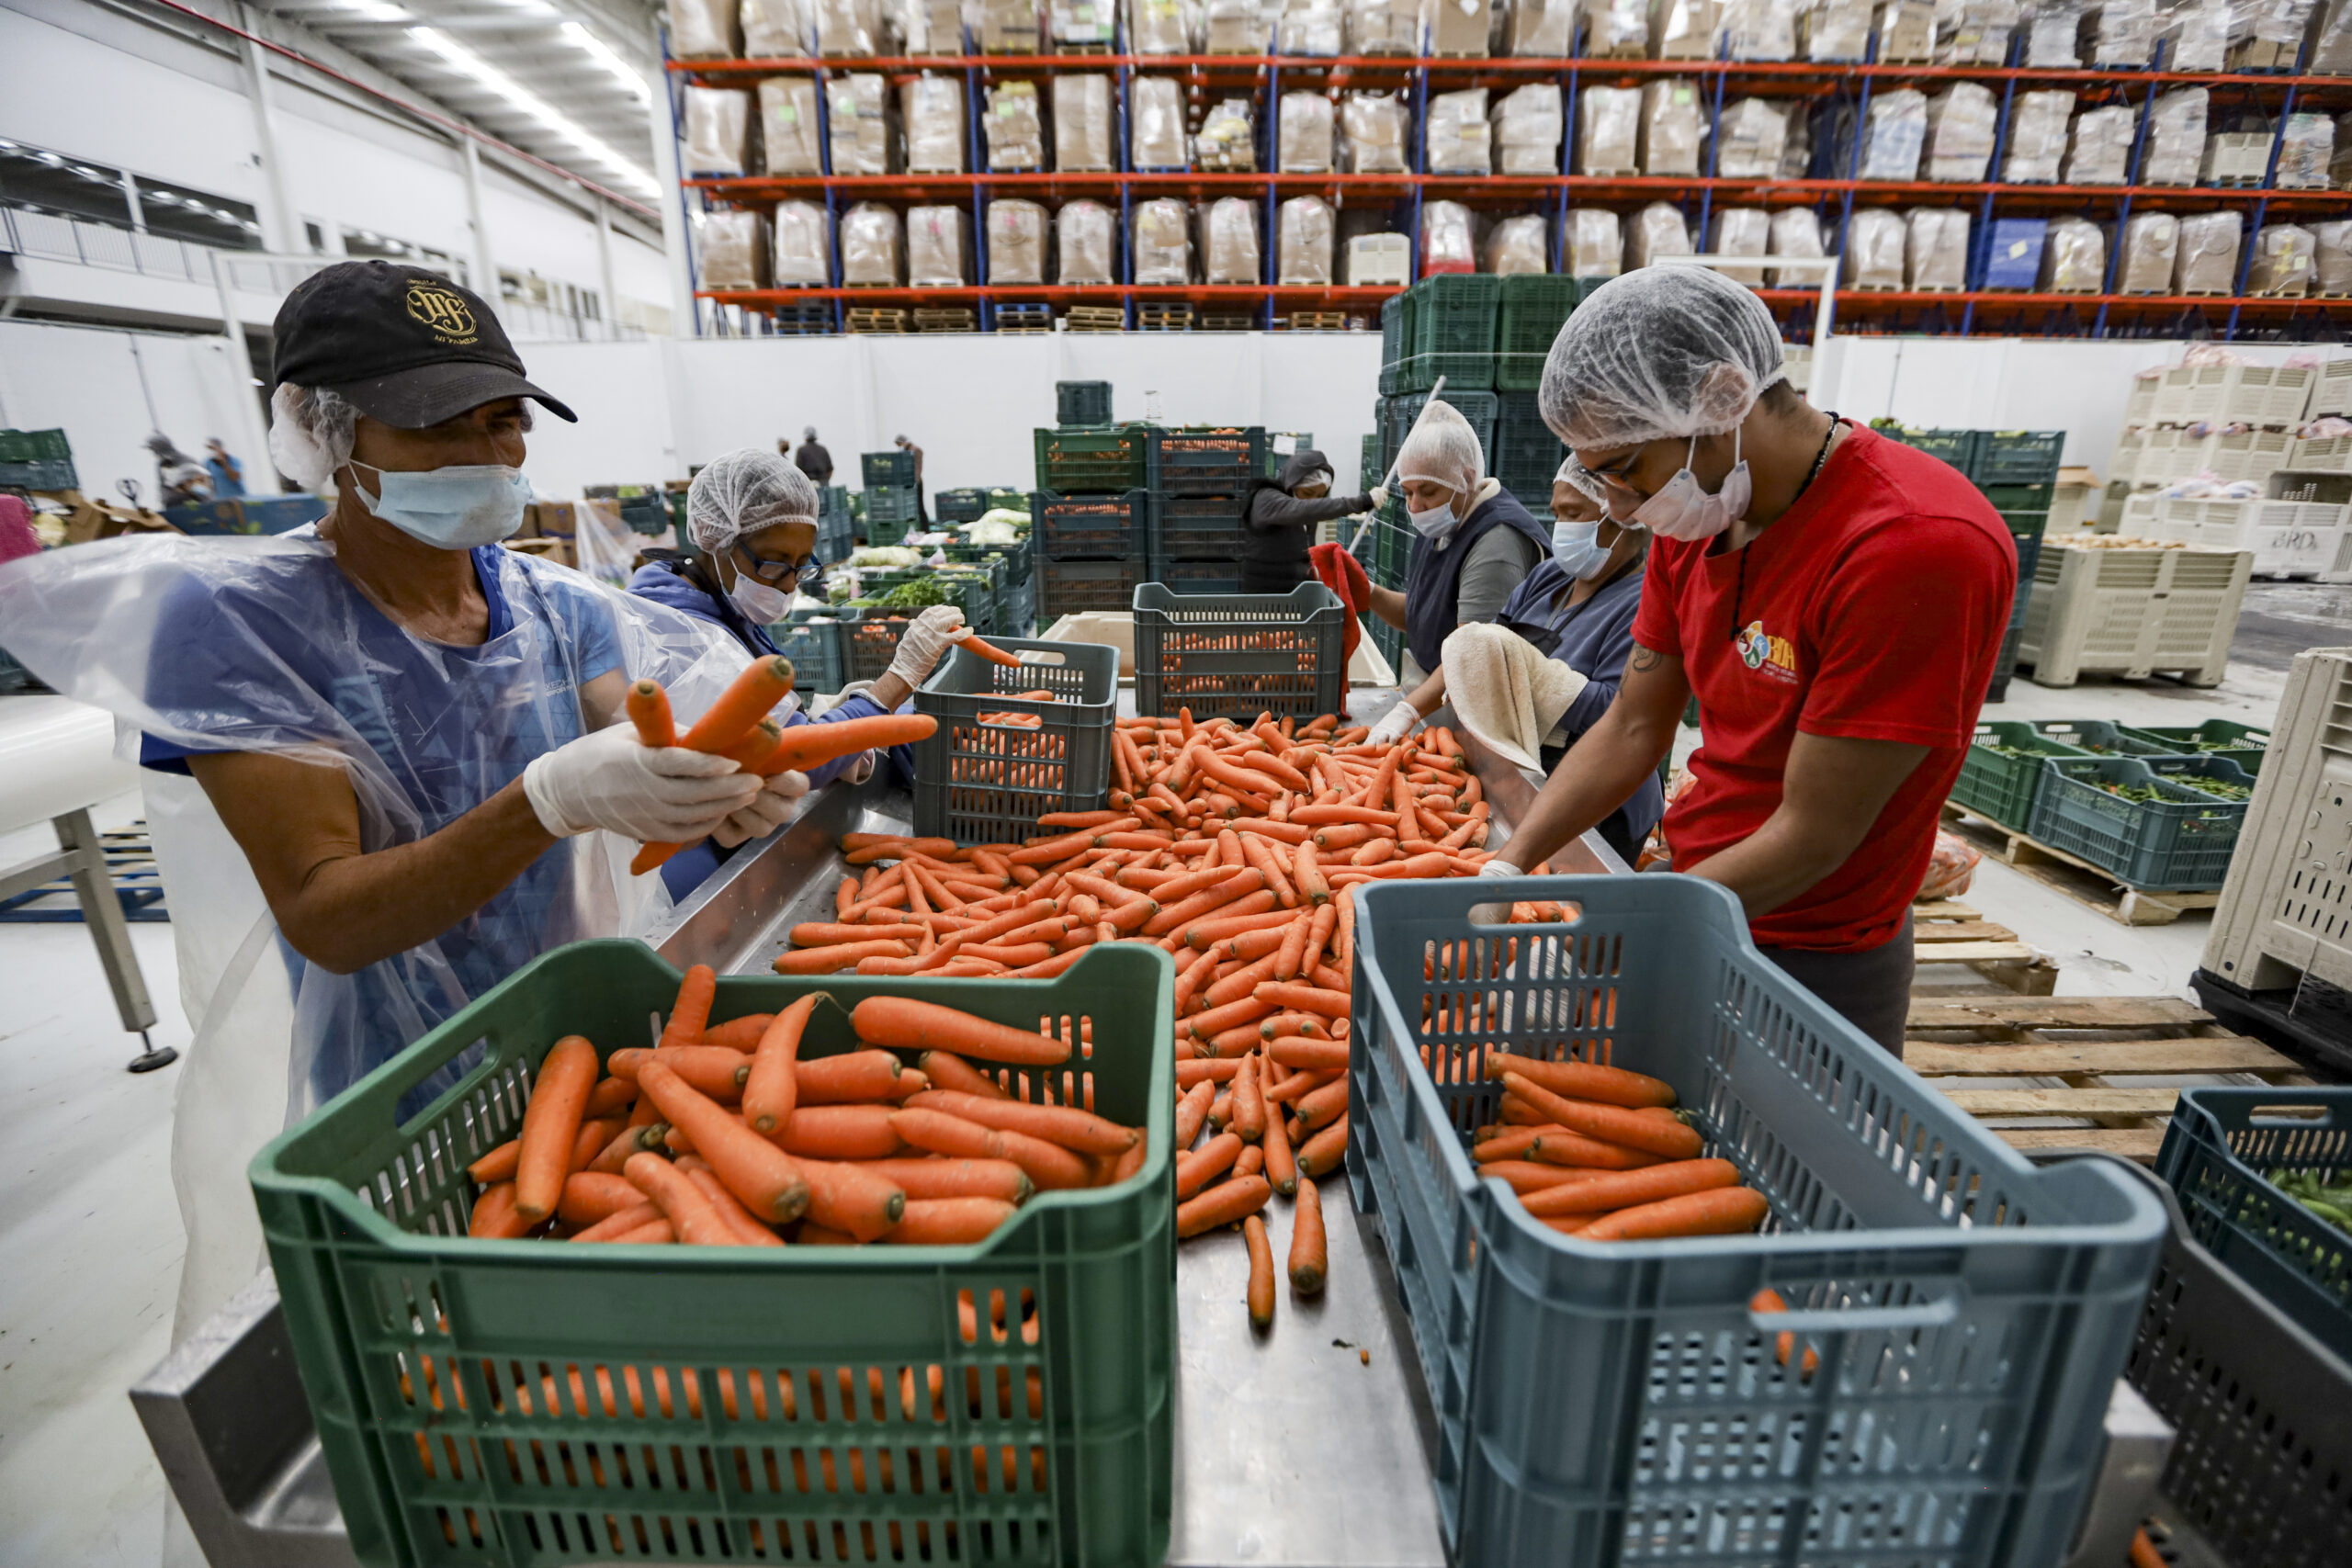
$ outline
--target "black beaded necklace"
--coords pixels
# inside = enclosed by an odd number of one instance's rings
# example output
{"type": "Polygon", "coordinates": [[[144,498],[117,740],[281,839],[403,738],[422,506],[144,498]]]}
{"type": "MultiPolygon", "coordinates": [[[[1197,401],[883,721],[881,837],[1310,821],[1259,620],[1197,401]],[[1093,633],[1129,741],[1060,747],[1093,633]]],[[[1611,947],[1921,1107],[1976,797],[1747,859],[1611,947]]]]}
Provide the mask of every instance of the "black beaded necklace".
{"type": "MultiPolygon", "coordinates": [[[[1807,472],[1791,503],[1803,495],[1822,470],[1841,421],[1836,411],[1829,411],[1829,428],[1807,472]]],[[[1747,546],[1740,549],[1730,626],[1730,639],[1736,643],[1740,631],[1740,615],[1744,595],[1747,546]]]]}

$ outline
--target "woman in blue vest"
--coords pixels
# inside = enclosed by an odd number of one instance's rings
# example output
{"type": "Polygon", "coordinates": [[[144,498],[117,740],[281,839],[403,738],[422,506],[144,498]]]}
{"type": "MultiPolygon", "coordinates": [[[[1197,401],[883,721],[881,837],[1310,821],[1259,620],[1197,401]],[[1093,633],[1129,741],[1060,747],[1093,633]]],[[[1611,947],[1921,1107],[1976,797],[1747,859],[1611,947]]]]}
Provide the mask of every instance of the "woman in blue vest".
{"type": "Polygon", "coordinates": [[[1441,666],[1443,639],[1461,624],[1494,621],[1519,585],[1549,551],[1548,533],[1518,501],[1485,472],[1483,449],[1476,432],[1453,407],[1434,400],[1428,404],[1398,451],[1396,468],[1402,496],[1416,535],[1404,592],[1373,587],[1370,608],[1385,621],[1407,633],[1408,660],[1399,674],[1404,691],[1409,692],[1441,666]]]}

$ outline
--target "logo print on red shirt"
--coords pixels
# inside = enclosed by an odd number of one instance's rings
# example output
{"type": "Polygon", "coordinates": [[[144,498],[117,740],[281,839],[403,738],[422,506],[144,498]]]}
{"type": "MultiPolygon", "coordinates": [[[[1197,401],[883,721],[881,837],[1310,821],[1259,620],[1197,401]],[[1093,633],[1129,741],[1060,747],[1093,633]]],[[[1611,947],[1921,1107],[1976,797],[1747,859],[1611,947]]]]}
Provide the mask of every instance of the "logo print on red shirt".
{"type": "Polygon", "coordinates": [[[1759,617],[1740,631],[1736,640],[1736,647],[1742,661],[1749,671],[1758,671],[1776,679],[1793,683],[1797,679],[1793,647],[1787,638],[1768,634],[1759,617]]]}

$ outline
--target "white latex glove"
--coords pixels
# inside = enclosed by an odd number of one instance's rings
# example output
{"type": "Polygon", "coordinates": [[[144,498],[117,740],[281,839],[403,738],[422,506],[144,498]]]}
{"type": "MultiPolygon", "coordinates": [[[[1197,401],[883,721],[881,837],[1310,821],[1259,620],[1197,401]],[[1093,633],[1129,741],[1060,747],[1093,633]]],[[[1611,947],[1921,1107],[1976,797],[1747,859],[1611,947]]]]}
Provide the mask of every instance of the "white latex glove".
{"type": "Polygon", "coordinates": [[[532,761],[523,774],[526,795],[539,821],[551,833],[563,838],[604,828],[641,842],[691,842],[708,834],[732,813],[747,806],[759,790],[758,776],[742,773],[732,760],[676,747],[649,748],[639,742],[631,726],[622,723],[594,731],[532,761]]]}
{"type": "Polygon", "coordinates": [[[1389,492],[1384,485],[1374,487],[1366,494],[1373,510],[1376,512],[1385,506],[1389,498],[1389,492]]]}
{"type": "Polygon", "coordinates": [[[715,843],[727,848],[767,835],[782,826],[791,815],[793,804],[809,792],[810,784],[806,773],[788,770],[763,779],[760,789],[749,804],[729,814],[709,835],[715,843]]]}
{"type": "MultiPolygon", "coordinates": [[[[1510,921],[1513,899],[1474,906],[1469,912],[1469,918],[1474,924],[1504,924],[1510,921]]],[[[1518,866],[1498,856],[1481,863],[1477,874],[1479,878],[1515,878],[1526,874],[1518,866]]]]}
{"type": "Polygon", "coordinates": [[[954,605],[934,605],[922,611],[906,627],[888,672],[899,676],[910,688],[921,687],[964,627],[963,611],[954,605]]]}
{"type": "Polygon", "coordinates": [[[1400,740],[1411,733],[1422,721],[1409,701],[1401,699],[1372,726],[1364,743],[1368,745],[1385,746],[1400,740]]]}

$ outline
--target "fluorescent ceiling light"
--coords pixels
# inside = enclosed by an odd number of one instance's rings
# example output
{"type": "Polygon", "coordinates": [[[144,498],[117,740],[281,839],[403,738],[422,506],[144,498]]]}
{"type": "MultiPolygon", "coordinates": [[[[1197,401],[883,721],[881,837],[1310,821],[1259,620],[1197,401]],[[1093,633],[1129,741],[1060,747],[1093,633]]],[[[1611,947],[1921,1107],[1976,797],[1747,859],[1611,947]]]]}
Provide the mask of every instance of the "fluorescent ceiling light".
{"type": "Polygon", "coordinates": [[[578,22],[566,20],[560,30],[569,41],[590,55],[639,101],[650,103],[650,92],[640,71],[632,66],[606,43],[578,22]]]}
{"type": "Polygon", "coordinates": [[[622,186],[656,198],[662,192],[651,176],[608,144],[552,107],[516,80],[437,28],[414,26],[406,36],[435,52],[453,69],[503,97],[514,108],[580,149],[617,175],[622,186]]]}
{"type": "Polygon", "coordinates": [[[404,7],[379,0],[335,0],[336,4],[368,20],[392,23],[412,21],[415,19],[404,7]]]}

